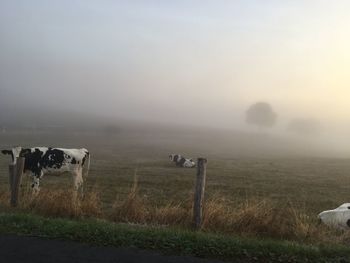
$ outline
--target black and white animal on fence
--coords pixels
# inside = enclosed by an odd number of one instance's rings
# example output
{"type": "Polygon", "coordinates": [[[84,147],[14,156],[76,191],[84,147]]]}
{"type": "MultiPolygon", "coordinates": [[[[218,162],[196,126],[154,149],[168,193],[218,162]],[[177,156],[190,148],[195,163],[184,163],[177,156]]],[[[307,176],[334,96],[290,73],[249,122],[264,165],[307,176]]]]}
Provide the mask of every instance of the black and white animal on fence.
{"type": "Polygon", "coordinates": [[[345,203],[335,209],[324,211],[319,214],[318,217],[320,221],[329,226],[332,227],[344,230],[350,230],[350,203],[345,203]]]}
{"type": "Polygon", "coordinates": [[[179,154],[170,154],[169,157],[170,161],[175,162],[176,166],[187,168],[192,168],[196,166],[195,162],[191,159],[185,158],[179,154]]]}
{"type": "Polygon", "coordinates": [[[32,187],[35,193],[39,191],[40,180],[44,174],[48,173],[57,174],[68,172],[73,175],[75,190],[82,189],[83,181],[83,168],[85,168],[84,176],[85,178],[88,174],[90,163],[90,155],[87,149],[67,149],[61,148],[39,147],[29,148],[15,147],[10,150],[2,150],[2,153],[6,155],[11,155],[13,164],[16,164],[16,157],[25,157],[24,170],[24,174],[33,175],[33,180],[32,187]]]}

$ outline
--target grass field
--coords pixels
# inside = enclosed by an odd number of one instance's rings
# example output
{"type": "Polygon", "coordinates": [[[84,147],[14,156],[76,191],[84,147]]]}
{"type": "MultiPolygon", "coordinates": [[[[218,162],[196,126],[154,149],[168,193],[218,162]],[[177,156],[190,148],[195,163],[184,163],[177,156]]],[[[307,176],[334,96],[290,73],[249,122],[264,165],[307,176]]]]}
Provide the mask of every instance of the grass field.
{"type": "MultiPolygon", "coordinates": [[[[92,155],[91,169],[84,189],[97,192],[101,198],[103,211],[111,211],[116,199],[126,199],[134,180],[135,169],[137,168],[139,196],[152,207],[160,207],[172,203],[178,204],[187,202],[191,199],[194,186],[195,169],[183,169],[175,167],[168,159],[168,153],[180,153],[193,158],[201,156],[208,158],[206,198],[209,200],[215,198],[220,199],[221,204],[232,210],[248,200],[268,200],[275,203],[282,208],[290,205],[316,222],[317,214],[324,210],[334,208],[345,202],[349,202],[350,170],[350,161],[346,159],[319,158],[307,156],[301,157],[291,153],[283,155],[279,154],[279,140],[271,140],[267,137],[245,136],[239,138],[227,136],[207,134],[201,135],[190,133],[147,133],[122,133],[117,135],[85,134],[72,134],[28,133],[0,134],[0,148],[8,148],[13,145],[32,146],[75,147],[73,148],[85,147],[89,149],[92,155]]],[[[60,177],[50,176],[44,177],[41,183],[42,189],[66,189],[71,186],[71,180],[69,176],[64,175],[60,177]]],[[[7,156],[0,156],[0,174],[1,190],[5,191],[8,187],[8,180],[7,167],[9,160],[7,156]]]]}

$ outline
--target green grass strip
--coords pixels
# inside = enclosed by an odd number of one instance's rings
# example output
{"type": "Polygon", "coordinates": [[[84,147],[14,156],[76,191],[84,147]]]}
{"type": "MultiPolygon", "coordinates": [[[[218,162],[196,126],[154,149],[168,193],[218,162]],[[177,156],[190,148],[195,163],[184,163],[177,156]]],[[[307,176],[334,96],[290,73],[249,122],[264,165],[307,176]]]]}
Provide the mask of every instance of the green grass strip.
{"type": "Polygon", "coordinates": [[[97,220],[75,220],[51,218],[46,218],[39,216],[30,214],[10,213],[0,213],[0,233],[10,233],[71,240],[96,245],[123,247],[136,247],[142,249],[147,249],[160,251],[167,254],[186,255],[191,255],[206,258],[211,258],[249,262],[337,262],[350,258],[350,248],[342,246],[322,247],[307,245],[284,241],[271,240],[251,239],[229,236],[187,231],[177,229],[149,227],[122,224],[118,224],[97,220]]]}

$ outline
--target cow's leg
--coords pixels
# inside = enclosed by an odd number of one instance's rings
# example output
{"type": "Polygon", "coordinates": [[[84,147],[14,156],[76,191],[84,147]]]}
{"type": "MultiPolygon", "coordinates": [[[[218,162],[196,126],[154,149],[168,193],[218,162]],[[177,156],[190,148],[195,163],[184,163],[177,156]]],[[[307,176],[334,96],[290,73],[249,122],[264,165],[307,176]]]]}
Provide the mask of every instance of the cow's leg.
{"type": "Polygon", "coordinates": [[[79,191],[82,195],[83,191],[83,184],[82,169],[83,168],[79,167],[75,169],[74,174],[74,183],[75,191],[77,192],[79,191]]]}
{"type": "Polygon", "coordinates": [[[38,173],[33,174],[33,181],[32,186],[33,192],[34,194],[38,194],[40,190],[40,178],[43,176],[43,172],[41,170],[39,174],[36,174],[38,173]]]}
{"type": "Polygon", "coordinates": [[[38,194],[40,190],[40,177],[39,177],[35,175],[33,177],[32,190],[33,188],[33,194],[38,194]]]}

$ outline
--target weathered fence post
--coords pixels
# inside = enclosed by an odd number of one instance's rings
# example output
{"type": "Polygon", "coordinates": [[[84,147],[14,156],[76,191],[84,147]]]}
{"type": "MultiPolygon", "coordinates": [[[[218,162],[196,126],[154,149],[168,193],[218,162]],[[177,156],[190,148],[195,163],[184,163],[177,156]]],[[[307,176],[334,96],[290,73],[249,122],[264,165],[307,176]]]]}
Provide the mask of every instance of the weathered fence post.
{"type": "Polygon", "coordinates": [[[10,164],[9,167],[9,191],[11,192],[13,188],[13,180],[15,176],[14,177],[16,166],[15,164],[10,164]]]}
{"type": "Polygon", "coordinates": [[[9,167],[10,177],[11,197],[10,203],[13,207],[17,206],[18,202],[19,188],[21,181],[22,174],[23,172],[25,159],[23,157],[20,157],[16,158],[16,163],[15,165],[11,164],[9,167]]]}
{"type": "Polygon", "coordinates": [[[193,217],[194,225],[195,229],[200,229],[202,222],[203,205],[204,199],[205,188],[206,180],[206,171],[207,159],[203,158],[198,158],[197,163],[197,170],[196,181],[194,197],[193,217]]]}

